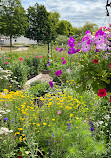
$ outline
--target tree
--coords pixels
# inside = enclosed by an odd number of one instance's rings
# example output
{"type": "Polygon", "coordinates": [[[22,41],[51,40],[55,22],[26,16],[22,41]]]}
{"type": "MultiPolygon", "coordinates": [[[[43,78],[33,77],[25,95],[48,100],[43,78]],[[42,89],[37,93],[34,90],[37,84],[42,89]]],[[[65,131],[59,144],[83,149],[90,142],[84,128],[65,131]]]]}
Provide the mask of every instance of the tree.
{"type": "Polygon", "coordinates": [[[1,13],[1,24],[0,22],[1,26],[0,33],[6,36],[10,36],[10,46],[12,46],[12,37],[14,36],[18,36],[23,35],[25,34],[25,30],[28,28],[29,22],[28,24],[28,19],[26,13],[19,0],[4,0],[3,3],[1,13]]]}
{"type": "Polygon", "coordinates": [[[93,33],[93,31],[97,31],[98,29],[98,28],[97,24],[92,23],[88,22],[87,22],[83,25],[82,30],[84,35],[86,31],[89,30],[90,30],[91,33],[93,33]]]}
{"type": "Polygon", "coordinates": [[[48,16],[49,14],[46,9],[44,5],[39,5],[37,2],[34,6],[30,6],[27,10],[27,14],[30,26],[29,27],[28,31],[27,31],[25,36],[29,38],[37,41],[38,44],[40,40],[47,41],[49,39],[50,35],[50,25],[48,21],[48,16]]]}
{"type": "Polygon", "coordinates": [[[60,14],[57,12],[49,12],[48,19],[50,27],[50,38],[51,40],[55,40],[58,35],[57,30],[57,29],[59,22],[60,14]]]}
{"type": "Polygon", "coordinates": [[[72,32],[72,27],[71,23],[65,20],[61,20],[58,25],[57,29],[57,33],[61,35],[65,35],[70,36],[71,30],[72,32]]]}

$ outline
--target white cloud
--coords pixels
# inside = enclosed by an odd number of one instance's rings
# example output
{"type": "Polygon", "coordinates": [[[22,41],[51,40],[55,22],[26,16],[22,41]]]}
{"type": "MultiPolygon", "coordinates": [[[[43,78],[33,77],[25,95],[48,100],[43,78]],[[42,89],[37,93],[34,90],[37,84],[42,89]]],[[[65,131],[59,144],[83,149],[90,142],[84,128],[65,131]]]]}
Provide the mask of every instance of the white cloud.
{"type": "MultiPolygon", "coordinates": [[[[77,27],[82,26],[84,25],[86,21],[88,21],[94,23],[95,23],[100,26],[102,25],[106,16],[106,9],[105,11],[106,0],[72,0],[21,0],[22,3],[26,10],[26,7],[27,9],[29,5],[33,5],[37,2],[46,6],[47,11],[56,11],[60,13],[60,20],[65,19],[63,20],[68,20],[72,25],[77,27]]],[[[108,18],[107,16],[106,23],[104,25],[108,24],[108,18]]],[[[110,8],[109,9],[110,11],[110,8]]]]}

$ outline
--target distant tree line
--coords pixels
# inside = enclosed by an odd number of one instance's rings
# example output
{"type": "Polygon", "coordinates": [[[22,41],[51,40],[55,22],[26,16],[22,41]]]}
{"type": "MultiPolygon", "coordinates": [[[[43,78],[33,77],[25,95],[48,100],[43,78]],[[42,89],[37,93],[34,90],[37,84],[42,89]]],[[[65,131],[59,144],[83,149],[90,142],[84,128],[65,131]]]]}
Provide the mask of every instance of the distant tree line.
{"type": "Polygon", "coordinates": [[[98,26],[95,24],[87,22],[86,23],[83,27],[79,27],[79,28],[72,26],[72,24],[66,20],[59,20],[60,16],[61,15],[57,12],[49,12],[47,11],[45,6],[37,3],[33,6],[29,6],[29,7],[26,11],[21,4],[20,0],[1,0],[0,11],[0,34],[11,37],[10,38],[10,45],[12,45],[12,37],[16,37],[22,35],[23,35],[28,38],[31,39],[35,40],[38,44],[40,41],[45,42],[50,42],[51,40],[55,41],[59,34],[60,35],[67,36],[67,37],[75,35],[81,36],[83,34],[88,30],[89,30],[92,32],[98,29],[98,26]]]}

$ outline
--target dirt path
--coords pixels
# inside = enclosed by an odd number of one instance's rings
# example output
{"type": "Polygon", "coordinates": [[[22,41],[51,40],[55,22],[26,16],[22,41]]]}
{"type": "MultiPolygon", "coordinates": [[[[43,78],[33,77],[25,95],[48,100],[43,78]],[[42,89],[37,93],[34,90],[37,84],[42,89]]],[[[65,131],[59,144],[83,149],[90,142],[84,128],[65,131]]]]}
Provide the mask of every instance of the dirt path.
{"type": "Polygon", "coordinates": [[[19,46],[19,48],[13,51],[17,51],[28,50],[29,48],[30,47],[23,46],[19,46]]]}

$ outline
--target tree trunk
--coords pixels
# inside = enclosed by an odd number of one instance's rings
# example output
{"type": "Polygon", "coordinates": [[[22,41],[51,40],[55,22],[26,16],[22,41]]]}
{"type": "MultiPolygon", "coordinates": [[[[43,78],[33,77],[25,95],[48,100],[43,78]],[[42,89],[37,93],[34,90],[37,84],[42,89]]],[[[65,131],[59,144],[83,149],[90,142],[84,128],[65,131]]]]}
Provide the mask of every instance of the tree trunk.
{"type": "Polygon", "coordinates": [[[52,58],[52,40],[51,42],[51,60],[52,58]]]}
{"type": "Polygon", "coordinates": [[[1,33],[0,35],[0,49],[2,52],[2,44],[1,37],[1,33]]]}
{"type": "Polygon", "coordinates": [[[10,53],[12,50],[11,51],[12,44],[12,35],[10,35],[10,53]]]}

